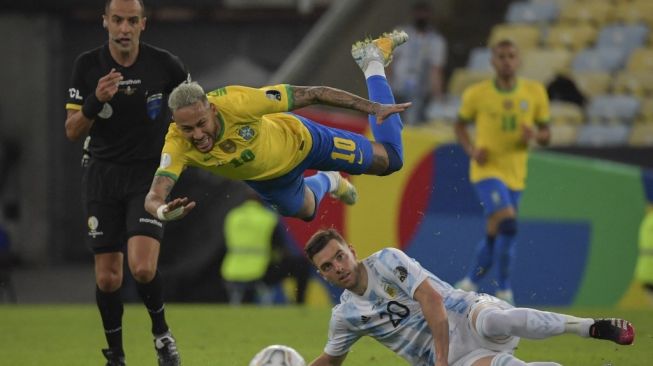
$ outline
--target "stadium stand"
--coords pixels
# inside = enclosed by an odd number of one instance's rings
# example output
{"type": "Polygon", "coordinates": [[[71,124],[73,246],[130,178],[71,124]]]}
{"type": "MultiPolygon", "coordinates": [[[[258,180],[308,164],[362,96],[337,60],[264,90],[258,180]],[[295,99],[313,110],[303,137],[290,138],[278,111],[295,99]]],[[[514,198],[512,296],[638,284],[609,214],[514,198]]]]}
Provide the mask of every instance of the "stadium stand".
{"type": "Polygon", "coordinates": [[[588,24],[556,24],[549,27],[546,31],[546,35],[544,43],[545,47],[554,48],[565,48],[576,51],[587,47],[595,41],[597,34],[596,28],[588,24]]]}
{"type": "MultiPolygon", "coordinates": [[[[560,73],[570,78],[588,100],[584,108],[555,101],[551,105],[553,145],[608,146],[623,145],[642,146],[653,145],[651,133],[653,122],[653,52],[651,32],[653,25],[653,0],[524,0],[513,2],[508,6],[503,23],[494,25],[488,37],[488,44],[471,50],[465,67],[454,70],[448,84],[448,95],[459,98],[466,86],[492,75],[490,45],[501,39],[510,39],[519,45],[522,53],[521,75],[548,84],[560,73]]],[[[434,120],[450,122],[457,99],[452,97],[449,102],[431,108],[428,116],[434,120]]]]}

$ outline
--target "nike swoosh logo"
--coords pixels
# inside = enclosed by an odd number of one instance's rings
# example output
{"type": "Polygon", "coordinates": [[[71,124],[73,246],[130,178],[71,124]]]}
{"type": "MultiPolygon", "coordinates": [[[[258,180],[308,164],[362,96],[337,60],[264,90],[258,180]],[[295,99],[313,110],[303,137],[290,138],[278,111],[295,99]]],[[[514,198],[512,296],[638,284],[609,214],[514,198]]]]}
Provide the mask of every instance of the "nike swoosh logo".
{"type": "Polygon", "coordinates": [[[362,165],[363,161],[363,153],[361,149],[359,147],[358,151],[359,153],[359,159],[357,163],[360,165],[362,165]]]}

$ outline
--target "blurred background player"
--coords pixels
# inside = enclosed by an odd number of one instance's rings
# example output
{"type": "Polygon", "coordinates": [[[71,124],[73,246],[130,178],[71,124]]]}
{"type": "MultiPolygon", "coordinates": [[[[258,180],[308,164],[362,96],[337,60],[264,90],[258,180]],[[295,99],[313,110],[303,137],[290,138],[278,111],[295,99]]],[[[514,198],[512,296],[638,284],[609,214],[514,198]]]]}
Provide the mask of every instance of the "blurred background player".
{"type": "Polygon", "coordinates": [[[393,63],[389,73],[389,76],[395,97],[400,102],[412,102],[413,106],[402,114],[402,120],[409,125],[413,125],[427,121],[426,111],[431,101],[442,99],[444,92],[444,70],[447,60],[447,43],[445,39],[432,25],[432,8],[428,1],[417,1],[412,8],[412,23],[398,27],[408,34],[410,42],[395,51],[393,63]]]}
{"type": "Polygon", "coordinates": [[[236,86],[227,86],[206,94],[197,83],[185,83],[175,88],[168,101],[175,121],[170,127],[162,153],[161,165],[157,171],[145,202],[146,210],[162,220],[180,219],[196,205],[185,197],[175,199],[166,204],[166,198],[186,166],[195,166],[232,179],[243,180],[262,197],[264,201],[281,214],[309,221],[314,218],[320,201],[326,193],[331,193],[345,203],[354,204],[358,196],[354,187],[337,172],[341,171],[353,174],[388,175],[403,167],[402,122],[398,113],[407,109],[411,103],[394,104],[394,98],[385,76],[384,67],[390,63],[394,49],[408,40],[405,32],[394,31],[374,40],[369,39],[355,44],[352,50],[353,57],[365,74],[370,100],[338,89],[322,86],[305,87],[282,84],[258,89],[236,86]],[[375,142],[362,135],[325,126],[293,113],[283,113],[313,104],[325,104],[359,111],[369,115],[369,123],[375,142]],[[306,169],[315,169],[321,171],[307,179],[303,176],[306,169]]]}
{"type": "Polygon", "coordinates": [[[415,260],[396,248],[385,248],[359,261],[354,248],[334,229],[317,231],[305,245],[305,253],[323,278],[333,285],[345,289],[340,298],[340,303],[333,308],[329,327],[327,343],[322,354],[312,362],[310,366],[338,366],[342,364],[354,343],[364,336],[370,336],[408,361],[409,365],[464,366],[561,366],[553,362],[537,362],[527,363],[514,357],[513,353],[521,338],[542,339],[566,333],[586,337],[610,340],[618,344],[629,345],[634,341],[635,333],[631,323],[622,319],[590,319],[526,308],[516,308],[504,301],[489,295],[455,289],[449,284],[425,269],[415,260]]]}
{"type": "Polygon", "coordinates": [[[88,147],[91,157],[84,169],[83,196],[89,232],[87,238],[95,257],[96,298],[109,348],[102,350],[108,365],[125,365],[122,337],[123,303],[120,290],[123,282],[123,252],[126,241],[129,268],[137,284],[137,290],[150,314],[155,347],[160,365],[180,365],[179,356],[174,339],[165,320],[163,296],[163,281],[157,270],[157,265],[164,225],[145,211],[142,204],[152,175],[156,169],[170,117],[164,101],[175,86],[187,79],[188,73],[178,58],[165,50],[140,42],[140,36],[146,25],[145,9],[142,0],[107,0],[102,23],[108,34],[108,42],[99,47],[81,54],[76,59],[67,101],[66,136],[74,141],[88,135],[91,139],[88,147]]]}
{"type": "Polygon", "coordinates": [[[227,289],[230,304],[235,305],[255,300],[262,304],[272,304],[274,299],[274,287],[287,277],[294,277],[297,283],[294,301],[299,304],[304,304],[310,268],[310,264],[300,255],[293,255],[290,250],[285,227],[277,214],[262,204],[257,194],[252,189],[247,189],[247,198],[243,203],[229,211],[225,217],[224,230],[226,249],[226,253],[221,266],[221,273],[227,289]]]}
{"type": "Polygon", "coordinates": [[[455,131],[458,141],[470,158],[470,178],[486,215],[486,236],[479,244],[472,264],[465,278],[455,285],[463,290],[476,291],[479,282],[495,264],[498,271],[496,296],[511,303],[513,299],[510,276],[515,249],[515,240],[517,232],[517,215],[521,194],[525,186],[529,143],[533,139],[540,145],[548,144],[550,137],[548,122],[550,117],[548,97],[544,86],[539,82],[517,77],[517,71],[520,64],[519,50],[511,40],[503,40],[492,46],[491,61],[496,73],[495,78],[472,85],[464,91],[455,131]],[[475,124],[475,137],[473,143],[466,128],[471,123],[475,124]]]}
{"type": "Polygon", "coordinates": [[[643,170],[643,180],[646,196],[648,203],[646,213],[640,225],[638,240],[639,253],[635,271],[635,277],[641,284],[647,297],[648,304],[653,307],[653,171],[649,170],[643,170]]]}

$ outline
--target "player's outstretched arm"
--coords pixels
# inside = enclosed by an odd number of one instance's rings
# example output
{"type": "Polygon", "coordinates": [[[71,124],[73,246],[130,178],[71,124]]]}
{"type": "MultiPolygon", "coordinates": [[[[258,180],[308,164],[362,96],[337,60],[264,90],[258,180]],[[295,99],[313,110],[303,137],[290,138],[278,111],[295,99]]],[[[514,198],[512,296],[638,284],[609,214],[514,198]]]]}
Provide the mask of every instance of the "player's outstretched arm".
{"type": "Polygon", "coordinates": [[[436,358],[436,366],[448,366],[449,332],[448,318],[441,295],[432,287],[428,280],[424,280],[416,289],[414,295],[415,300],[419,302],[422,311],[433,336],[435,344],[436,358]]]}
{"type": "Polygon", "coordinates": [[[300,108],[314,104],[322,104],[355,110],[371,115],[376,116],[377,123],[381,123],[385,119],[391,114],[401,112],[410,107],[411,103],[393,104],[379,104],[340,89],[323,86],[291,86],[294,102],[294,109],[300,108]]]}
{"type": "Polygon", "coordinates": [[[152,183],[150,190],[147,195],[145,201],[145,210],[158,219],[164,221],[168,221],[180,219],[187,215],[195,206],[195,202],[190,200],[186,197],[180,198],[176,198],[166,204],[165,199],[170,193],[176,182],[172,178],[165,176],[155,176],[152,183]]]}
{"type": "Polygon", "coordinates": [[[309,366],[338,366],[342,365],[347,354],[339,356],[332,356],[325,353],[324,353],[310,363],[309,366]]]}

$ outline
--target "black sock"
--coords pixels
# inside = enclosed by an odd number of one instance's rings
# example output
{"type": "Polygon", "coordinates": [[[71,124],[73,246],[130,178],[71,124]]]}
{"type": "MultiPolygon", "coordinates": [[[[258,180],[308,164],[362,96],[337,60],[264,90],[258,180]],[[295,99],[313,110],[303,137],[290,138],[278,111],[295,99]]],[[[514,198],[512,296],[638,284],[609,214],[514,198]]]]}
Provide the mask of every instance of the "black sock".
{"type": "Polygon", "coordinates": [[[110,348],[118,352],[123,353],[122,333],[122,326],[123,304],[121,296],[120,289],[113,292],[104,292],[96,286],[96,302],[101,316],[106,339],[109,347],[110,348]]]}
{"type": "Polygon", "coordinates": [[[149,283],[143,284],[137,282],[137,290],[150,315],[152,322],[152,331],[153,335],[160,335],[166,333],[169,329],[165,319],[163,297],[163,285],[160,274],[157,270],[154,278],[149,283]]]}

